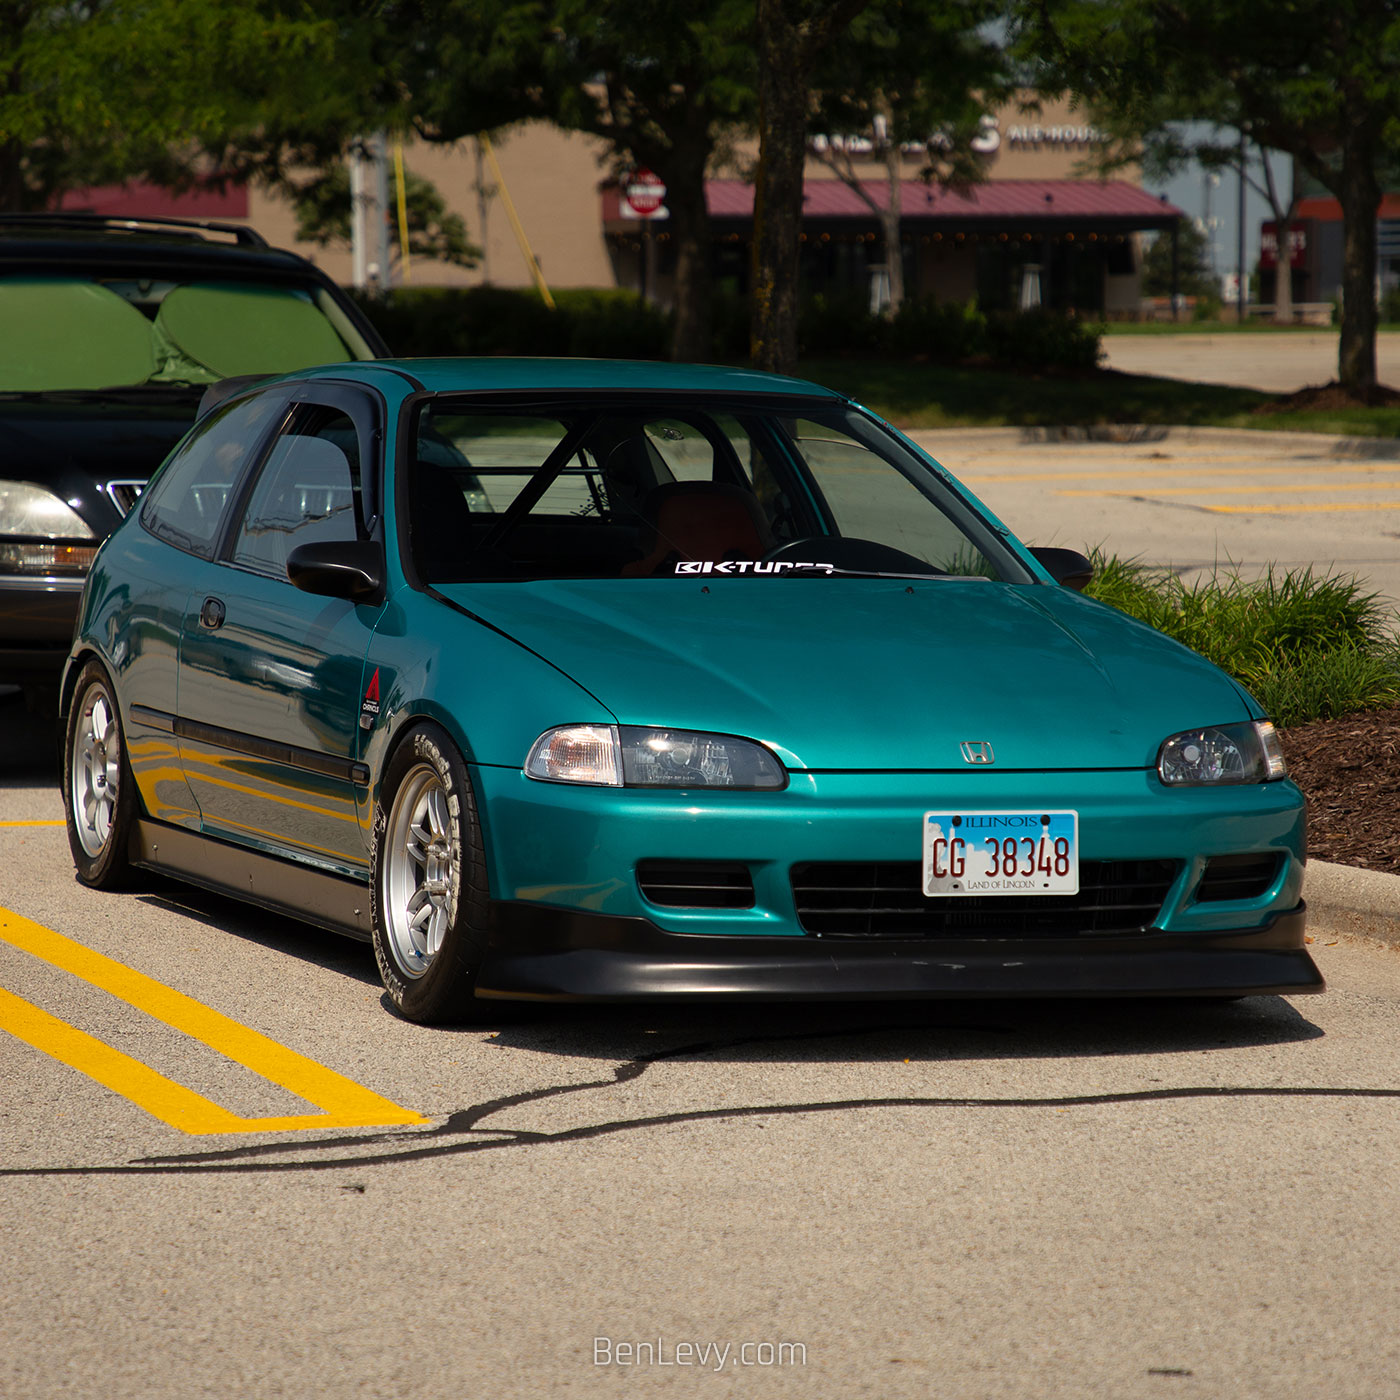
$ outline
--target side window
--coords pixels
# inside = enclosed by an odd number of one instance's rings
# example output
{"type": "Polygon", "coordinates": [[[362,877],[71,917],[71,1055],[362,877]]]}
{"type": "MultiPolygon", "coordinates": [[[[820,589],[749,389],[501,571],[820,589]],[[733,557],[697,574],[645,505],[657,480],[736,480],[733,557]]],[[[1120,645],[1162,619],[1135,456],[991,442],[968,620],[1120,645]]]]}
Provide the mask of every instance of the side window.
{"type": "Polygon", "coordinates": [[[842,536],[876,540],[952,574],[999,576],[967,534],[910,479],[869,447],[832,424],[800,419],[786,421],[794,448],[802,455],[828,506],[842,536]]]}
{"type": "Polygon", "coordinates": [[[287,429],[277,438],[253,488],[232,548],[231,562],[261,573],[285,579],[287,557],[298,545],[331,541],[351,541],[364,536],[359,441],[352,419],[340,410],[306,405],[300,409],[287,429]]]}
{"type": "Polygon", "coordinates": [[[258,446],[272,418],[285,407],[286,393],[264,393],[239,401],[215,412],[182,446],[144,493],[140,520],[150,532],[178,547],[207,559],[213,554],[224,509],[249,454],[258,446]]]}
{"type": "Polygon", "coordinates": [[[663,460],[673,479],[680,481],[705,481],[720,479],[715,469],[715,451],[708,439],[692,424],[678,420],[657,419],[646,423],[644,430],[651,447],[663,460]]]}

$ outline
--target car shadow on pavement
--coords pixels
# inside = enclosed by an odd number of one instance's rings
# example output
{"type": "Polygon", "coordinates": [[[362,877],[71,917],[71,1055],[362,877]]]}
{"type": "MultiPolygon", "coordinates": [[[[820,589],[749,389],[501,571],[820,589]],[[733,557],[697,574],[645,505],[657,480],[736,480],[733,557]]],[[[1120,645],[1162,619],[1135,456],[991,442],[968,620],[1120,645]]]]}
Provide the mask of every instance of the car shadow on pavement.
{"type": "Polygon", "coordinates": [[[23,696],[18,690],[0,686],[0,787],[34,786],[36,780],[57,782],[60,768],[60,728],[56,713],[36,713],[26,708],[23,696]]]}
{"type": "Polygon", "coordinates": [[[484,1007],[474,1025],[455,1029],[480,1032],[482,1024],[498,1027],[493,1046],[561,1057],[606,1060],[699,1058],[737,1063],[886,1063],[1177,1054],[1274,1046],[1321,1038],[1324,1032],[1283,996],[1259,996],[1236,1001],[1176,998],[971,1000],[825,1003],[773,1002],[708,1006],[676,1002],[643,1006],[518,1006],[499,1002],[500,1013],[484,1007]]]}
{"type": "MultiPolygon", "coordinates": [[[[1324,1033],[1285,997],[1264,996],[1241,999],[1127,998],[965,999],[820,1003],[789,1001],[706,1003],[677,1000],[630,1004],[552,1004],[481,1001],[468,1009],[460,1023],[423,1029],[432,1036],[491,1035],[493,1047],[559,1058],[607,1061],[699,1057],[737,1062],[823,1062],[977,1060],[1175,1054],[1287,1044],[1318,1038],[1324,1033]]],[[[370,945],[215,893],[152,875],[140,900],[200,921],[209,927],[370,986],[380,985],[370,945]]],[[[385,995],[379,1012],[400,1019],[385,995]]],[[[366,1033],[373,1033],[372,1015],[367,1015],[366,1033]]]]}
{"type": "Polygon", "coordinates": [[[378,987],[380,983],[371,945],[241,901],[149,872],[142,872],[144,888],[137,901],[196,920],[202,925],[353,979],[361,984],[378,987]]]}

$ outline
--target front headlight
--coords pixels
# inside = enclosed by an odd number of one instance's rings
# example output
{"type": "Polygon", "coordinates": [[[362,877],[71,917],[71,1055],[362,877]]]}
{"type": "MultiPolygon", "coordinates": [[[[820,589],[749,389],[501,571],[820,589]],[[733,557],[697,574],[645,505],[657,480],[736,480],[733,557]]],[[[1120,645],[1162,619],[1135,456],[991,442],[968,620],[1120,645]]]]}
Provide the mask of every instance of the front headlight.
{"type": "Polygon", "coordinates": [[[755,742],[731,736],[681,730],[630,726],[572,725],[549,730],[534,743],[524,766],[526,775],[540,780],[614,786],[691,788],[714,787],[747,790],[779,789],[787,786],[787,773],[770,750],[755,742]]]}
{"type": "Polygon", "coordinates": [[[1267,720],[1220,726],[1212,726],[1186,731],[1170,737],[1162,745],[1158,755],[1157,768],[1162,781],[1171,785],[1245,784],[1277,780],[1286,776],[1286,767],[1281,744],[1273,724],[1267,720]]]}
{"type": "Polygon", "coordinates": [[[0,535],[36,537],[49,540],[64,539],[95,539],[93,532],[68,504],[51,492],[33,483],[16,481],[0,481],[0,535]]]}

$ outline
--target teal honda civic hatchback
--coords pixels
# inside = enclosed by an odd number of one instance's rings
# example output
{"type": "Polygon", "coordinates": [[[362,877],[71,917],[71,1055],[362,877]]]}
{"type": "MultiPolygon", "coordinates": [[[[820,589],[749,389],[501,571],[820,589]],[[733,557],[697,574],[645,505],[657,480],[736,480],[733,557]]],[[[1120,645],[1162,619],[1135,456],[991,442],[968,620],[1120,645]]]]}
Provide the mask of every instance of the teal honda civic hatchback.
{"type": "Polygon", "coordinates": [[[1267,717],[1235,682],[1194,653],[1080,592],[1089,563],[1066,550],[1027,549],[940,465],[848,398],[805,382],[737,370],[661,364],[485,359],[354,363],[212,388],[199,418],[95,559],[64,679],[66,817],[79,880],[106,890],[149,868],[371,941],[393,1007],[420,1022],[469,1018],[489,1000],[1304,994],[1324,985],[1303,943],[1304,806],[1267,717]]]}

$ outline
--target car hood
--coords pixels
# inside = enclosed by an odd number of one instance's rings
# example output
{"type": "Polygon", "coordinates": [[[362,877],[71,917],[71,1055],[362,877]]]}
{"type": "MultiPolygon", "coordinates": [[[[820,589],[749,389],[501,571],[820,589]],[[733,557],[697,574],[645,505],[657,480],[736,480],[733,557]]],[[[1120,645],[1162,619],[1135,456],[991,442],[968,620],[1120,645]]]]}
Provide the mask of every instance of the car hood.
{"type": "Polygon", "coordinates": [[[1249,719],[1245,697],[1229,678],[1203,658],[1122,613],[1062,588],[968,580],[839,579],[711,580],[705,585],[670,579],[456,584],[439,587],[451,600],[555,665],[594,695],[624,724],[661,725],[744,735],[768,743],[792,769],[962,769],[964,740],[989,743],[998,769],[1150,768],[1163,738],[1184,728],[1249,719]]]}
{"type": "Polygon", "coordinates": [[[39,483],[70,502],[100,538],[116,524],[119,515],[99,490],[102,483],[117,480],[146,481],[192,424],[202,390],[159,387],[145,395],[138,389],[117,390],[109,396],[97,392],[79,391],[21,395],[0,393],[0,431],[7,444],[4,476],[39,483]]]}

